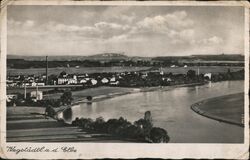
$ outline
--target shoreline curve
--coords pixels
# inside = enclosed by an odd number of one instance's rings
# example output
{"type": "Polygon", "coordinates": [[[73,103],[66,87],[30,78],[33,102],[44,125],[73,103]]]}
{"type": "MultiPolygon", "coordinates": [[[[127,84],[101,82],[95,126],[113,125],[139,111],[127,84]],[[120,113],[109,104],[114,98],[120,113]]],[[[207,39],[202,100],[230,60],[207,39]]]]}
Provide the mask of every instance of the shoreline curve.
{"type": "Polygon", "coordinates": [[[232,120],[227,118],[223,118],[223,117],[212,114],[203,110],[198,107],[200,107],[205,104],[205,103],[214,101],[214,100],[219,98],[224,99],[229,97],[230,96],[239,96],[239,94],[243,94],[244,97],[244,93],[234,93],[236,94],[232,94],[216,97],[211,98],[200,101],[193,104],[192,104],[190,108],[196,113],[200,115],[217,121],[230,124],[235,125],[242,127],[244,127],[244,121],[239,122],[237,121],[232,120]]]}

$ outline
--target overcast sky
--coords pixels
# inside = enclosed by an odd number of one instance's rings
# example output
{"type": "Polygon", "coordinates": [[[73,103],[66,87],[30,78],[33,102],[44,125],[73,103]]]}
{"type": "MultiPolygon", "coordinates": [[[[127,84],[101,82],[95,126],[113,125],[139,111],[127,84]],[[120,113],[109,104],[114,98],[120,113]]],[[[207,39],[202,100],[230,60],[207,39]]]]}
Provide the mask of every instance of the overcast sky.
{"type": "Polygon", "coordinates": [[[180,55],[203,54],[243,54],[244,48],[244,11],[242,7],[185,7],[163,6],[146,7],[144,6],[48,6],[13,6],[8,6],[7,18],[8,22],[7,40],[8,46],[7,53],[17,55],[89,55],[107,52],[123,52],[127,55],[132,56],[169,56],[180,55]]]}

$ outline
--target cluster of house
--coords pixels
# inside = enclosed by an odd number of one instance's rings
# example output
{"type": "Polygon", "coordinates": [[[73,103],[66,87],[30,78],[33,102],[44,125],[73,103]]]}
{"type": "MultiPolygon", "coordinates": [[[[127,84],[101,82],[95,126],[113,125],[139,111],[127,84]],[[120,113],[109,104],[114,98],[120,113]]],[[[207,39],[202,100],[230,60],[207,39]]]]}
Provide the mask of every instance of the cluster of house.
{"type": "MultiPolygon", "coordinates": [[[[50,79],[50,76],[48,79],[50,85],[71,85],[78,84],[95,85],[99,83],[106,84],[114,85],[118,85],[119,83],[119,79],[122,79],[121,75],[122,76],[127,75],[125,74],[130,74],[130,72],[126,73],[115,73],[110,75],[104,76],[101,73],[97,76],[91,76],[87,74],[78,74],[80,75],[72,74],[68,74],[65,72],[61,72],[56,78],[50,79]]],[[[8,76],[6,81],[7,87],[13,87],[38,86],[45,86],[46,84],[46,75],[37,76],[33,75],[24,76],[22,75],[14,75],[12,76],[8,76]]]]}
{"type": "Polygon", "coordinates": [[[7,87],[24,86],[43,86],[45,85],[46,75],[37,76],[33,75],[23,76],[25,75],[11,75],[7,77],[6,83],[7,87]]]}
{"type": "MultiPolygon", "coordinates": [[[[127,77],[132,77],[130,76],[134,75],[138,76],[143,79],[147,79],[148,75],[148,71],[142,72],[135,72],[137,71],[131,72],[111,73],[95,73],[90,75],[86,73],[87,74],[67,74],[67,73],[63,71],[56,77],[52,78],[48,78],[49,83],[47,84],[52,85],[70,85],[81,84],[87,86],[93,86],[98,84],[109,85],[119,85],[119,83],[127,77]]],[[[21,87],[28,86],[45,86],[46,76],[46,75],[37,76],[33,75],[26,76],[18,75],[16,76],[8,76],[7,81],[7,87],[13,87],[17,86],[21,87]]],[[[168,77],[163,76],[161,80],[170,82],[172,78],[168,77]]],[[[161,75],[165,75],[163,71],[159,69],[160,70],[152,71],[150,72],[157,72],[157,74],[161,75]]],[[[203,75],[205,76],[203,77],[208,77],[210,80],[212,75],[211,73],[207,73],[203,75]]]]}
{"type": "Polygon", "coordinates": [[[93,85],[97,85],[98,83],[114,85],[118,85],[119,83],[119,79],[123,78],[119,75],[125,73],[118,73],[110,75],[106,77],[100,74],[99,75],[91,76],[86,73],[87,74],[74,75],[76,74],[67,74],[66,72],[62,72],[58,77],[55,81],[54,79],[54,84],[61,85],[67,85],[80,84],[93,85]]]}

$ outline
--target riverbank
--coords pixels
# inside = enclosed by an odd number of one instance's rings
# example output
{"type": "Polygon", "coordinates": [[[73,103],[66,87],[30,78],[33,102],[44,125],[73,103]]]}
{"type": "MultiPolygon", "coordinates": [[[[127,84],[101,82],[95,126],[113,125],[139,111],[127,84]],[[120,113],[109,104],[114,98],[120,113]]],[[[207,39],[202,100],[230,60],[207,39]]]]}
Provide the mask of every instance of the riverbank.
{"type": "Polygon", "coordinates": [[[244,113],[244,93],[238,93],[236,94],[227,95],[213,98],[212,98],[198,102],[192,105],[191,108],[193,111],[203,116],[216,120],[220,122],[223,122],[244,127],[244,119],[243,121],[244,113]]]}
{"type": "MultiPolygon", "coordinates": [[[[104,100],[105,100],[119,96],[136,93],[143,92],[152,92],[157,90],[166,91],[177,88],[182,87],[188,87],[202,85],[206,84],[204,83],[192,83],[190,84],[186,84],[167,86],[147,87],[139,88],[135,88],[115,87],[105,87],[91,88],[80,91],[74,91],[72,92],[72,96],[74,99],[72,102],[72,104],[68,106],[62,106],[58,108],[55,108],[57,115],[66,109],[70,108],[75,105],[77,105],[81,103],[87,103],[98,102],[104,100]],[[94,98],[90,101],[89,101],[85,98],[90,95],[94,98]]],[[[57,97],[59,98],[61,94],[53,94],[46,97],[53,97],[53,98],[57,97]]]]}

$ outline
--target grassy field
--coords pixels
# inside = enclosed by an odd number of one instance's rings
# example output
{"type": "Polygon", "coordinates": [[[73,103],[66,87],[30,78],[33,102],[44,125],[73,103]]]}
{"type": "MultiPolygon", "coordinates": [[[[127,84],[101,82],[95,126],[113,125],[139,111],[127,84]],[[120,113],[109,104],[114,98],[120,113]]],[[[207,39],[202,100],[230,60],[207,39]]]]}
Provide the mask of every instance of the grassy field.
{"type": "MultiPolygon", "coordinates": [[[[145,70],[150,68],[152,67],[82,67],[78,68],[72,67],[68,68],[66,67],[60,67],[56,68],[49,68],[48,71],[49,75],[53,74],[58,75],[60,72],[65,71],[68,73],[73,74],[95,73],[112,72],[117,72],[134,71],[145,70]]],[[[21,69],[14,69],[8,68],[7,70],[7,74],[10,75],[26,75],[33,74],[38,75],[45,74],[45,68],[39,68],[21,69]]]]}
{"type": "Polygon", "coordinates": [[[51,118],[45,119],[44,114],[45,109],[42,107],[33,107],[19,106],[17,107],[7,107],[7,136],[6,138],[7,142],[100,142],[107,143],[107,142],[111,143],[112,142],[116,143],[127,142],[125,143],[131,142],[135,142],[137,141],[124,139],[106,134],[94,133],[80,129],[80,128],[65,124],[56,120],[51,118]]]}
{"type": "MultiPolygon", "coordinates": [[[[124,94],[129,92],[133,92],[134,90],[133,88],[115,87],[100,87],[96,88],[92,88],[86,89],[79,91],[73,91],[72,93],[72,97],[74,98],[74,102],[75,101],[85,98],[84,97],[90,96],[95,97],[105,95],[109,95],[117,93],[124,93],[124,94]]],[[[44,99],[58,99],[63,94],[61,93],[54,93],[56,94],[52,94],[44,95],[44,99]]]]}
{"type": "Polygon", "coordinates": [[[244,93],[240,93],[236,94],[228,95],[225,96],[213,98],[200,102],[193,106],[191,108],[200,114],[208,117],[213,119],[220,120],[226,122],[242,125],[243,124],[244,110],[244,93]]]}
{"type": "MultiPolygon", "coordinates": [[[[219,73],[223,73],[227,72],[230,67],[230,71],[233,72],[238,71],[244,68],[245,67],[233,67],[217,66],[201,66],[199,67],[199,71],[200,75],[202,72],[203,74],[206,73],[215,73],[213,74],[219,73]]],[[[194,67],[189,67],[183,68],[185,67],[168,68],[163,68],[162,70],[166,73],[172,72],[174,74],[186,74],[188,70],[195,70],[196,72],[198,71],[198,67],[196,66],[194,67]]]]}
{"type": "MultiPolygon", "coordinates": [[[[89,67],[71,68],[62,67],[58,68],[49,68],[48,72],[50,76],[52,74],[58,75],[60,72],[65,71],[68,73],[74,74],[93,73],[113,72],[122,72],[129,71],[127,72],[135,71],[146,70],[152,68],[150,67],[89,67]]],[[[200,73],[216,73],[227,72],[229,67],[231,71],[232,72],[237,71],[243,69],[243,67],[234,67],[216,66],[203,66],[199,67],[200,73]]],[[[33,74],[38,75],[45,74],[45,68],[41,68],[21,69],[12,69],[8,68],[7,71],[7,75],[28,75],[33,74]]],[[[186,73],[189,70],[196,70],[197,72],[198,67],[189,67],[183,68],[185,67],[178,67],[174,68],[164,67],[166,68],[162,68],[165,73],[171,72],[175,74],[182,74],[186,73]]]]}

